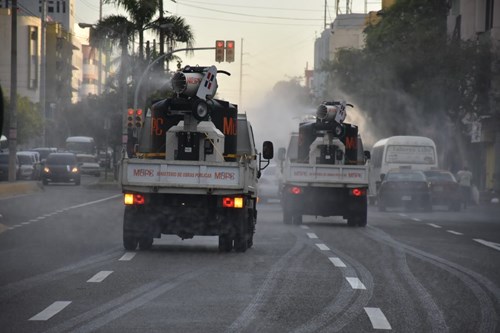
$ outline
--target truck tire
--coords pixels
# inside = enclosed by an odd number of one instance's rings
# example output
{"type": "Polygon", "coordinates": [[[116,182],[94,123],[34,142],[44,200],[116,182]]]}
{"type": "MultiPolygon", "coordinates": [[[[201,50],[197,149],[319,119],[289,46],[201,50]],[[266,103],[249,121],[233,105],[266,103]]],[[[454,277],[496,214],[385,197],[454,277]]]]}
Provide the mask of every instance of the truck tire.
{"type": "Polygon", "coordinates": [[[249,211],[248,224],[248,231],[247,248],[252,248],[253,246],[253,237],[255,232],[256,220],[256,212],[254,209],[253,211],[249,211]]]}
{"type": "Polygon", "coordinates": [[[151,237],[143,237],[139,239],[138,242],[140,250],[150,250],[153,244],[153,238],[151,237]]]}
{"type": "Polygon", "coordinates": [[[236,235],[235,239],[234,240],[234,248],[236,252],[238,252],[243,253],[247,251],[248,245],[247,233],[245,232],[246,233],[236,235]]]}
{"type": "Polygon", "coordinates": [[[248,247],[249,231],[248,229],[250,220],[250,216],[251,214],[247,211],[243,216],[240,222],[239,228],[237,230],[234,240],[234,248],[236,252],[242,252],[240,253],[246,252],[246,251],[248,247]]]}
{"type": "Polygon", "coordinates": [[[137,247],[139,241],[137,237],[129,235],[124,234],[123,237],[123,243],[125,250],[130,251],[135,251],[137,247]]]}
{"type": "Polygon", "coordinates": [[[233,246],[233,241],[231,237],[227,234],[221,234],[220,236],[219,234],[218,247],[220,252],[229,252],[232,250],[233,246]]]}
{"type": "Polygon", "coordinates": [[[123,244],[124,248],[128,251],[135,251],[139,242],[139,236],[138,238],[134,227],[136,216],[135,212],[133,211],[133,207],[126,206],[124,211],[123,228],[123,244]]]}
{"type": "Polygon", "coordinates": [[[293,224],[296,225],[301,225],[303,220],[302,219],[302,214],[294,214],[293,217],[293,224]]]}

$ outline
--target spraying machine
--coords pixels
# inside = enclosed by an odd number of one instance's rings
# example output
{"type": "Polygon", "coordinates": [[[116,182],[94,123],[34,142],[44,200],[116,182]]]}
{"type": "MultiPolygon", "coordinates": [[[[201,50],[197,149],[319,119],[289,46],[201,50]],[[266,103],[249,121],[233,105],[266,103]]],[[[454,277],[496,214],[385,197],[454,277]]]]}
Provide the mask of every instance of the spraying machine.
{"type": "Polygon", "coordinates": [[[367,226],[367,206],[368,166],[369,152],[363,150],[362,140],[358,132],[358,127],[345,122],[347,106],[354,107],[344,101],[331,101],[322,103],[317,110],[315,120],[304,122],[299,125],[299,131],[291,134],[288,149],[280,149],[279,156],[282,167],[282,195],[283,219],[285,224],[302,224],[302,215],[327,216],[341,216],[347,220],[349,226],[367,226]]]}
{"type": "Polygon", "coordinates": [[[174,96],[153,103],[147,111],[143,126],[136,134],[134,130],[129,137],[128,156],[122,160],[120,179],[125,202],[123,230],[123,243],[126,250],[148,249],[152,246],[154,238],[160,238],[162,234],[174,234],[186,240],[196,235],[217,235],[219,240],[219,250],[245,252],[253,243],[257,214],[256,204],[257,194],[257,181],[261,171],[268,165],[273,153],[272,142],[264,141],[262,154],[256,151],[251,125],[245,114],[239,114],[236,105],[214,98],[217,88],[217,73],[230,74],[223,71],[217,71],[216,67],[186,67],[174,74],[171,81],[174,96]]]}

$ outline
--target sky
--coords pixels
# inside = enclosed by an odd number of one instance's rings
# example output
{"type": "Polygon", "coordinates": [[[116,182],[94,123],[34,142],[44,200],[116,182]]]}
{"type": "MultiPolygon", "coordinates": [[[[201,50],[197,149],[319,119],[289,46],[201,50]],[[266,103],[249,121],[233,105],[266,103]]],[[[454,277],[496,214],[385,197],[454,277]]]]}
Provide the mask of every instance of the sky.
{"type": "MultiPolygon", "coordinates": [[[[241,105],[239,109],[250,108],[269,92],[278,81],[288,81],[296,77],[303,80],[305,68],[313,69],[314,42],[324,29],[325,0],[255,0],[251,1],[237,0],[164,0],[164,9],[174,15],[182,17],[191,27],[195,37],[195,47],[213,47],[216,40],[235,40],[235,63],[215,63],[215,50],[197,51],[191,56],[184,53],[179,53],[183,60],[183,65],[196,65],[205,66],[216,65],[217,68],[230,72],[232,76],[218,75],[218,97],[241,105]],[[242,92],[240,97],[240,78],[241,76],[242,92]]],[[[96,23],[99,16],[99,0],[75,0],[77,22],[96,23]]],[[[336,11],[334,0],[326,1],[326,19],[327,25],[334,20],[336,11]]],[[[365,0],[352,0],[352,13],[363,13],[365,6],[365,0]]],[[[117,13],[117,8],[113,5],[103,5],[103,16],[117,13]]],[[[367,5],[368,10],[380,10],[380,1],[368,0],[367,5]]],[[[345,13],[345,0],[340,0],[340,13],[345,13]]]]}

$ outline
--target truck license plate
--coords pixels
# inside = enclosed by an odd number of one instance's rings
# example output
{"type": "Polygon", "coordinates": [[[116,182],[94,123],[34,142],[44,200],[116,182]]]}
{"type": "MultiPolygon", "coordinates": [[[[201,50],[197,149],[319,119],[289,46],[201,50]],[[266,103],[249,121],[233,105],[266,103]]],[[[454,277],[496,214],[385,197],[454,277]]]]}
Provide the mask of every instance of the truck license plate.
{"type": "Polygon", "coordinates": [[[411,201],[412,199],[412,197],[410,196],[402,196],[402,200],[405,201],[411,201]]]}

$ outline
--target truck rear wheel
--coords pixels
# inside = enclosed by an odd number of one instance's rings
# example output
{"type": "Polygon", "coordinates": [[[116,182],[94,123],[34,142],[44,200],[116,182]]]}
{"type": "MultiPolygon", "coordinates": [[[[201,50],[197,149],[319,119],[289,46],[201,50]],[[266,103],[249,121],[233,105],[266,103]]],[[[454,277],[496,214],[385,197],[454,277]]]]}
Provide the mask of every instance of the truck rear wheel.
{"type": "Polygon", "coordinates": [[[248,248],[247,235],[246,233],[242,233],[237,235],[234,240],[234,248],[236,252],[242,252],[240,253],[246,252],[247,248],[248,248]]]}
{"type": "Polygon", "coordinates": [[[123,237],[123,243],[125,250],[130,251],[135,251],[137,247],[138,243],[138,238],[133,236],[124,234],[123,237]]]}
{"type": "Polygon", "coordinates": [[[139,248],[142,250],[150,250],[153,244],[153,238],[149,237],[143,237],[138,240],[139,248]]]}
{"type": "Polygon", "coordinates": [[[296,225],[301,225],[303,221],[302,220],[302,214],[294,214],[293,217],[293,224],[296,225]]]}
{"type": "Polygon", "coordinates": [[[232,250],[233,246],[233,240],[229,235],[225,234],[220,234],[222,235],[219,235],[218,247],[220,252],[229,252],[232,250]]]}

